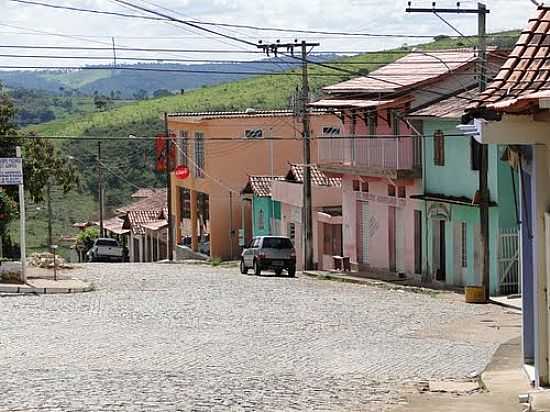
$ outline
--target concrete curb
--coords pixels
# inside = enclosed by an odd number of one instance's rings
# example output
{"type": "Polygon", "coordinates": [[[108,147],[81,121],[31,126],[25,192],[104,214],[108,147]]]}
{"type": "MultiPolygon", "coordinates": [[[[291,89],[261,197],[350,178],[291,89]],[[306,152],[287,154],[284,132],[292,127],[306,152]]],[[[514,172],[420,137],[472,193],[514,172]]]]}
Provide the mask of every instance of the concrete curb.
{"type": "Polygon", "coordinates": [[[69,288],[59,287],[53,288],[49,287],[43,288],[37,288],[29,285],[13,286],[0,285],[0,293],[27,294],[62,294],[85,293],[90,292],[95,289],[90,285],[85,287],[69,288]]]}
{"type": "Polygon", "coordinates": [[[501,306],[506,308],[513,309],[520,311],[523,309],[513,304],[509,304],[502,301],[495,300],[491,298],[489,300],[490,303],[501,306]]]}
{"type": "Polygon", "coordinates": [[[303,271],[302,274],[309,277],[324,280],[328,280],[354,284],[358,284],[390,290],[398,290],[411,293],[418,293],[432,295],[446,293],[453,293],[449,291],[425,288],[414,286],[399,285],[393,283],[375,279],[361,278],[352,276],[327,273],[320,273],[308,271],[303,271]]]}

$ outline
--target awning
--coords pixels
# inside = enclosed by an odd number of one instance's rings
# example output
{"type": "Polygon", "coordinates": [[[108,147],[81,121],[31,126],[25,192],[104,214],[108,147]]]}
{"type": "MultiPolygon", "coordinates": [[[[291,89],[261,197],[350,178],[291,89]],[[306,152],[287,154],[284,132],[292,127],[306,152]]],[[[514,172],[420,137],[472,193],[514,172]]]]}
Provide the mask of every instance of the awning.
{"type": "MultiPolygon", "coordinates": [[[[430,194],[425,194],[411,195],[410,198],[420,200],[438,202],[473,207],[479,207],[479,204],[471,199],[466,197],[451,196],[440,194],[436,194],[428,193],[430,194]]],[[[496,202],[489,202],[489,207],[494,207],[498,206],[496,202]]]]}

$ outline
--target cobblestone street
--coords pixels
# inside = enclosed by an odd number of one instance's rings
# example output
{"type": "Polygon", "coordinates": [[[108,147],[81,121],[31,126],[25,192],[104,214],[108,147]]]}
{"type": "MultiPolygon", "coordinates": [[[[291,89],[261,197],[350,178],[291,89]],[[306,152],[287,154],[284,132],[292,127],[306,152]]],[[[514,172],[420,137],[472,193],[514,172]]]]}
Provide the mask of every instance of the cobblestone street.
{"type": "Polygon", "coordinates": [[[240,275],[237,268],[215,268],[204,265],[128,264],[91,264],[72,271],[70,275],[93,281],[97,290],[87,294],[27,296],[0,295],[0,371],[2,387],[0,410],[83,411],[185,410],[202,411],[249,410],[380,411],[399,402],[401,384],[428,379],[457,379],[477,374],[483,369],[500,343],[509,338],[510,332],[493,325],[508,316],[505,309],[492,306],[466,305],[456,296],[421,294],[305,278],[261,277],[240,275]]]}

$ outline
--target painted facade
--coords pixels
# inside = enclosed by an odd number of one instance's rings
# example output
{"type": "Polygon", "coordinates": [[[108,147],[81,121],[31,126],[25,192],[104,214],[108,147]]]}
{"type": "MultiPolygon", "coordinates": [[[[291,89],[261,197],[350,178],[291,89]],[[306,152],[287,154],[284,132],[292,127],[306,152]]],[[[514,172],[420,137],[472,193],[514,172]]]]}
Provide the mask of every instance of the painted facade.
{"type": "MultiPolygon", "coordinates": [[[[327,178],[316,166],[312,166],[312,222],[314,262],[315,267],[319,269],[332,269],[334,265],[332,256],[342,256],[342,195],[341,180],[336,178],[327,178]]],[[[303,240],[303,181],[301,177],[303,173],[301,166],[292,165],[285,180],[273,182],[272,191],[273,202],[280,204],[280,211],[279,234],[289,237],[293,242],[296,250],[298,270],[303,268],[304,257],[303,240]]]]}
{"type": "MultiPolygon", "coordinates": [[[[423,147],[424,218],[422,226],[425,273],[432,279],[456,286],[481,285],[480,227],[480,218],[479,209],[474,201],[479,185],[479,175],[475,162],[477,145],[468,136],[459,136],[457,128],[459,119],[431,117],[423,117],[424,142],[423,147]],[[438,149],[437,138],[441,138],[443,159],[437,159],[436,153],[438,149]]],[[[506,147],[493,145],[489,149],[489,167],[488,182],[492,205],[490,209],[490,283],[492,295],[508,292],[519,293],[507,286],[513,273],[500,273],[498,260],[500,235],[506,233],[517,233],[518,227],[516,211],[517,189],[519,182],[507,163],[500,160],[506,147]]],[[[430,109],[424,109],[425,114],[430,109]]]]}
{"type": "MultiPolygon", "coordinates": [[[[172,178],[173,209],[175,214],[177,243],[186,235],[191,236],[192,248],[198,251],[200,234],[206,230],[200,227],[208,227],[210,255],[226,259],[236,258],[240,253],[240,230],[244,230],[244,238],[251,238],[251,220],[252,205],[241,203],[240,193],[251,175],[272,175],[284,174],[288,168],[288,162],[302,162],[302,143],[299,139],[301,124],[292,111],[270,111],[266,112],[250,110],[245,112],[199,113],[175,113],[168,116],[169,129],[177,136],[178,164],[187,164],[192,174],[183,180],[172,178]],[[190,219],[191,225],[190,233],[183,233],[180,224],[184,219],[190,219]]],[[[314,112],[311,117],[311,131],[313,137],[321,135],[325,127],[339,127],[340,121],[336,116],[323,112],[314,112]]],[[[317,146],[313,139],[311,152],[316,154],[317,146]]]]}

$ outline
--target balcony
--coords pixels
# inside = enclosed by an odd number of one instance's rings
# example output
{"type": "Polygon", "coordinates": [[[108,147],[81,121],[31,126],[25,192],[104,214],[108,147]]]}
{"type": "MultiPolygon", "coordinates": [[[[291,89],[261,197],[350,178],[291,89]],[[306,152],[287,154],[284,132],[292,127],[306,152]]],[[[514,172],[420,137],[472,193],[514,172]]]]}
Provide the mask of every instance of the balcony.
{"type": "Polygon", "coordinates": [[[383,176],[395,179],[421,177],[421,141],[419,137],[408,137],[375,138],[371,137],[361,137],[320,139],[318,146],[319,164],[324,171],[335,173],[347,173],[360,175],[383,176]]]}

